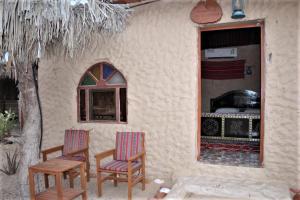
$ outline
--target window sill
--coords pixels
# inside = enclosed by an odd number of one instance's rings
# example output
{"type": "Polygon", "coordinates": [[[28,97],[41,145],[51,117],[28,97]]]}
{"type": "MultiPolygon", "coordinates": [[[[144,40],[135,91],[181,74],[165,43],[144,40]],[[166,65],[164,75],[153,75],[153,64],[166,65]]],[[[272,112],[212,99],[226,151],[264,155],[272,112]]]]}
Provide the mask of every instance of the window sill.
{"type": "Polygon", "coordinates": [[[95,120],[92,120],[88,121],[78,121],[78,122],[83,124],[86,123],[90,123],[105,124],[128,124],[128,122],[124,122],[110,121],[106,120],[108,121],[95,120]]]}

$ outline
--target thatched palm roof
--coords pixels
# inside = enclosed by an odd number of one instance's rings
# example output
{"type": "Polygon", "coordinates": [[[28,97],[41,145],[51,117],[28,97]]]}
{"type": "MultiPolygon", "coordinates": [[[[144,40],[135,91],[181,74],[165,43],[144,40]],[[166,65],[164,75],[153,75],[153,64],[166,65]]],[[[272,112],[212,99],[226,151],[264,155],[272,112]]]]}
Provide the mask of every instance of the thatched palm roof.
{"type": "Polygon", "coordinates": [[[11,76],[15,75],[14,63],[31,62],[43,56],[45,52],[45,48],[50,45],[62,44],[66,55],[72,57],[78,52],[83,50],[89,43],[95,34],[120,32],[125,27],[126,20],[129,15],[129,10],[126,5],[114,4],[107,0],[0,0],[0,31],[1,35],[0,44],[1,49],[0,56],[0,74],[11,76]],[[2,52],[9,52],[9,59],[4,59],[2,52]]]}

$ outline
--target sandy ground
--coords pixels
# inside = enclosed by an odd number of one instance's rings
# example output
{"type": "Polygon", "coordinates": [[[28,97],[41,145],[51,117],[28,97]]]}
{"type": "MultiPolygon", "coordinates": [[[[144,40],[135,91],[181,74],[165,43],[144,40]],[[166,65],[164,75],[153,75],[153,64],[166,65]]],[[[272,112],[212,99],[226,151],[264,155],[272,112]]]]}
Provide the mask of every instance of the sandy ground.
{"type": "MultiPolygon", "coordinates": [[[[88,184],[88,200],[95,200],[97,199],[102,200],[123,200],[127,199],[127,183],[119,183],[117,187],[113,187],[113,182],[107,180],[103,185],[103,194],[101,198],[97,197],[97,186],[95,178],[91,178],[90,182],[88,184]]],[[[2,173],[0,173],[1,186],[1,190],[0,199],[3,200],[17,200],[21,198],[18,193],[17,180],[17,175],[9,176],[5,175],[2,173]]],[[[146,190],[144,191],[141,190],[141,184],[136,185],[133,189],[133,200],[151,200],[158,190],[160,186],[152,182],[147,184],[146,185],[146,190]]],[[[218,198],[196,196],[189,196],[188,199],[214,200],[222,200],[218,198]]],[[[80,187],[79,179],[76,179],[75,183],[75,187],[80,187]]],[[[64,180],[64,185],[68,186],[68,180],[64,180]]],[[[4,148],[7,149],[13,149],[13,146],[4,148]]],[[[78,198],[75,200],[79,200],[82,198],[78,198]]],[[[50,185],[52,181],[54,180],[50,180],[50,185]]],[[[3,145],[2,148],[3,151],[3,145]]]]}
{"type": "MultiPolygon", "coordinates": [[[[113,187],[113,182],[108,181],[104,183],[103,188],[103,194],[101,198],[97,197],[97,186],[95,178],[91,178],[90,182],[88,184],[88,199],[91,200],[127,200],[127,183],[119,183],[117,187],[113,187]]],[[[16,200],[20,199],[17,193],[18,191],[16,185],[16,176],[5,176],[1,175],[1,178],[4,178],[4,184],[1,184],[1,190],[2,188],[0,199],[3,200],[16,200]]],[[[133,189],[133,200],[154,200],[153,197],[159,189],[159,185],[152,182],[146,185],[146,190],[144,191],[141,190],[141,184],[136,185],[133,189]]],[[[209,196],[191,195],[187,195],[186,199],[195,200],[225,200],[225,198],[221,198],[209,196]]],[[[80,187],[78,178],[75,182],[75,187],[80,187]]],[[[226,200],[238,200],[236,199],[232,199],[226,198],[226,200]]],[[[67,181],[65,181],[65,185],[68,185],[67,181]]],[[[81,197],[75,199],[80,200],[81,197]]]]}
{"type": "MultiPolygon", "coordinates": [[[[127,199],[127,183],[119,183],[118,187],[114,187],[112,181],[106,181],[103,185],[103,195],[101,198],[97,197],[97,186],[95,178],[91,178],[88,184],[88,199],[95,200],[93,199],[106,200],[120,200],[127,199]]],[[[17,181],[17,175],[10,176],[0,173],[0,200],[16,200],[20,199],[17,181]]],[[[154,196],[159,189],[160,185],[153,183],[155,182],[150,182],[146,184],[146,190],[144,191],[141,190],[141,184],[136,185],[133,189],[133,200],[148,200],[153,199],[154,196]]],[[[5,152],[9,152],[13,153],[15,149],[19,145],[14,144],[10,145],[6,145],[0,144],[0,153],[1,157],[0,162],[0,168],[2,168],[3,164],[6,163],[5,152]]],[[[225,200],[225,198],[219,198],[211,196],[204,196],[189,194],[185,195],[185,199],[189,199],[194,200],[198,199],[205,200],[225,200]]],[[[75,187],[80,187],[79,179],[77,178],[75,181],[75,187]]],[[[65,187],[69,186],[68,180],[64,180],[65,187]]],[[[165,185],[171,186],[170,181],[165,181],[167,182],[165,185]]],[[[50,185],[53,185],[53,177],[50,180],[50,185]]],[[[39,181],[43,181],[42,177],[39,181]]],[[[80,197],[76,199],[81,199],[80,197]]]]}
{"type": "MultiPolygon", "coordinates": [[[[1,172],[0,173],[0,199],[18,199],[17,191],[16,189],[17,177],[16,175],[8,176],[5,174],[1,172]]],[[[10,152],[11,154],[11,156],[17,147],[18,149],[18,145],[15,144],[7,145],[0,144],[0,168],[2,169],[4,164],[8,163],[6,161],[6,152],[10,152]]]]}
{"type": "MultiPolygon", "coordinates": [[[[107,181],[103,186],[103,196],[100,198],[97,197],[97,190],[96,179],[92,178],[90,182],[88,184],[88,199],[113,200],[120,200],[127,199],[127,184],[125,183],[119,183],[118,187],[114,187],[112,182],[107,181]]],[[[2,182],[1,187],[1,194],[0,199],[3,200],[13,200],[20,199],[16,185],[16,176],[5,176],[1,175],[1,178],[4,178],[4,182],[2,182]]],[[[133,200],[144,200],[151,199],[159,188],[159,186],[153,183],[151,183],[146,185],[146,190],[144,191],[141,190],[141,184],[136,185],[133,189],[133,200]]],[[[79,181],[76,181],[75,187],[80,187],[79,181]]],[[[80,199],[82,198],[78,198],[76,199],[80,199]]]]}

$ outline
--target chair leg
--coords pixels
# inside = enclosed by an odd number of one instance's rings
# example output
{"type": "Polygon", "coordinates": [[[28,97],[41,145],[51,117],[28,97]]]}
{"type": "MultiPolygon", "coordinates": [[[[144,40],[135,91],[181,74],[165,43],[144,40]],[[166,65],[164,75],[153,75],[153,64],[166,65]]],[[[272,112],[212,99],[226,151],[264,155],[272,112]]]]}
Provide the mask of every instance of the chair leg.
{"type": "Polygon", "coordinates": [[[74,177],[70,174],[69,173],[69,178],[70,188],[74,188],[74,177]]]}
{"type": "Polygon", "coordinates": [[[63,174],[63,178],[66,179],[67,179],[67,173],[65,171],[63,174]]]}
{"type": "Polygon", "coordinates": [[[88,161],[87,163],[86,170],[87,182],[89,182],[90,178],[90,165],[88,161]]]}
{"type": "Polygon", "coordinates": [[[117,187],[118,183],[117,178],[117,174],[115,174],[117,173],[113,174],[114,180],[114,186],[117,187]]]}
{"type": "Polygon", "coordinates": [[[49,188],[49,181],[48,174],[44,174],[45,188],[49,188]]]}
{"type": "Polygon", "coordinates": [[[145,189],[145,176],[142,181],[142,191],[146,190],[145,189]]]}
{"type": "Polygon", "coordinates": [[[83,194],[82,192],[82,196],[81,194],[82,197],[82,200],[87,200],[87,195],[85,191],[83,194]]]}
{"type": "Polygon", "coordinates": [[[142,170],[142,178],[143,176],[142,183],[142,191],[146,190],[145,189],[145,185],[146,181],[145,176],[145,168],[143,165],[142,170]]]}
{"type": "Polygon", "coordinates": [[[142,177],[143,177],[142,180],[142,189],[144,192],[145,188],[146,179],[145,164],[145,155],[143,155],[142,158],[142,169],[141,167],[142,177]]]}
{"type": "Polygon", "coordinates": [[[101,176],[101,172],[97,172],[97,179],[98,193],[98,197],[101,197],[102,195],[102,183],[101,176]]]}
{"type": "Polygon", "coordinates": [[[131,185],[128,184],[128,200],[131,200],[132,198],[132,190],[131,185]]]}
{"type": "Polygon", "coordinates": [[[128,200],[131,200],[132,198],[132,174],[130,173],[128,173],[128,200]]]}

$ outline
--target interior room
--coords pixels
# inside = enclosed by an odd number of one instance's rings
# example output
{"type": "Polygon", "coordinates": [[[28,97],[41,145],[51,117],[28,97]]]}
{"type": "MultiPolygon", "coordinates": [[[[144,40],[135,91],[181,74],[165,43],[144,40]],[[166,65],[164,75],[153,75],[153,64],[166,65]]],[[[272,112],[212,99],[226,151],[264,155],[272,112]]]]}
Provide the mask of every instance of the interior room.
{"type": "Polygon", "coordinates": [[[201,34],[201,100],[202,104],[201,125],[201,162],[239,166],[260,167],[260,140],[261,84],[260,42],[260,27],[253,28],[223,29],[224,30],[204,31],[201,34]]]}

